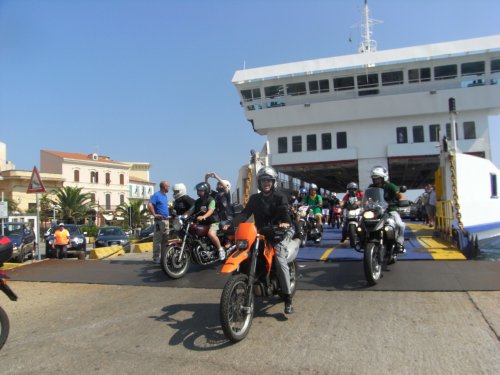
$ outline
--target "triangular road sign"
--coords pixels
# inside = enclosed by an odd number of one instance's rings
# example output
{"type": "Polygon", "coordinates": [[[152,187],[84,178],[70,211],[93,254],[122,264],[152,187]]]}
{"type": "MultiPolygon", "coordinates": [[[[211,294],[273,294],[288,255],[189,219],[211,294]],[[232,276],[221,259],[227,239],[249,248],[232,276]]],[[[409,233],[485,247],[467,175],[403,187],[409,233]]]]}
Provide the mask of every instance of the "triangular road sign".
{"type": "Polygon", "coordinates": [[[36,167],[37,166],[34,166],[31,177],[30,182],[28,186],[27,193],[42,193],[46,192],[45,188],[41,179],[38,171],[36,167]]]}

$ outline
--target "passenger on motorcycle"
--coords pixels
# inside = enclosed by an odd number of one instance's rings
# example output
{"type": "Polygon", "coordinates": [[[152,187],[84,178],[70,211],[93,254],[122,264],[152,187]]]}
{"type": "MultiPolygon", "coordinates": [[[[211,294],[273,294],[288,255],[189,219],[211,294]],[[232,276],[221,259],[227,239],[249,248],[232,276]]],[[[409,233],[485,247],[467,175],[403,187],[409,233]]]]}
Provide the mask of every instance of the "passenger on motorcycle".
{"type": "Polygon", "coordinates": [[[328,224],[330,221],[330,201],[327,193],[325,191],[322,197],[323,200],[322,209],[323,220],[325,224],[328,224]]]}
{"type": "Polygon", "coordinates": [[[186,194],[187,190],[184,183],[176,183],[173,188],[174,196],[173,208],[175,211],[176,215],[181,215],[185,214],[188,210],[194,206],[195,202],[193,198],[186,194]]]}
{"type": "MultiPolygon", "coordinates": [[[[354,203],[357,207],[361,207],[361,199],[363,195],[362,192],[358,190],[358,185],[354,182],[350,182],[347,186],[347,191],[339,205],[345,210],[343,211],[350,209],[350,198],[354,197],[356,198],[354,203]]],[[[348,214],[344,213],[342,233],[341,243],[345,242],[347,237],[347,233],[348,225],[347,226],[348,214]]]]}
{"type": "Polygon", "coordinates": [[[369,187],[378,187],[384,189],[384,198],[388,205],[388,210],[392,217],[393,217],[398,228],[398,236],[396,240],[397,243],[396,248],[396,252],[403,253],[406,251],[404,245],[404,237],[405,225],[400,216],[397,210],[397,205],[399,200],[403,199],[403,194],[399,192],[398,186],[388,181],[389,177],[387,169],[381,166],[377,166],[372,169],[371,173],[372,183],[369,187]]]}
{"type": "Polygon", "coordinates": [[[260,192],[250,196],[248,203],[241,213],[242,217],[242,221],[246,221],[252,214],[254,217],[255,225],[259,231],[264,227],[274,225],[278,225],[283,228],[287,228],[284,238],[278,243],[273,243],[275,250],[276,269],[283,291],[285,306],[284,310],[287,315],[293,313],[289,268],[286,257],[287,253],[287,248],[294,235],[294,229],[291,225],[286,196],[276,191],[277,181],[277,172],[272,168],[267,166],[260,169],[257,174],[257,182],[260,192]]]}
{"type": "Polygon", "coordinates": [[[301,187],[299,190],[299,193],[297,197],[298,203],[298,205],[303,204],[303,203],[308,191],[307,190],[305,187],[301,187]]]}
{"type": "Polygon", "coordinates": [[[195,202],[194,206],[184,214],[188,216],[194,213],[197,215],[197,220],[200,224],[207,225],[211,225],[207,235],[213,244],[219,251],[219,258],[221,261],[225,259],[225,252],[220,243],[217,233],[219,226],[219,217],[217,212],[215,199],[210,195],[211,189],[209,184],[205,182],[199,182],[195,188],[199,197],[195,202]]]}
{"type": "Polygon", "coordinates": [[[334,219],[333,221],[334,215],[334,207],[338,205],[339,205],[340,201],[336,194],[336,192],[332,192],[329,198],[330,210],[330,220],[329,224],[331,224],[333,228],[334,226],[334,219]]]}
{"type": "Polygon", "coordinates": [[[217,180],[217,184],[216,191],[212,194],[215,199],[216,203],[216,210],[220,220],[223,229],[227,230],[234,216],[233,208],[231,202],[231,198],[230,191],[231,185],[229,181],[221,179],[215,172],[205,174],[205,182],[207,183],[209,178],[214,178],[217,180]]]}
{"type": "Polygon", "coordinates": [[[322,197],[318,193],[318,188],[316,184],[312,183],[309,188],[309,194],[305,197],[303,202],[311,207],[312,207],[314,215],[317,220],[317,225],[320,230],[322,227],[322,209],[323,201],[322,197]]]}

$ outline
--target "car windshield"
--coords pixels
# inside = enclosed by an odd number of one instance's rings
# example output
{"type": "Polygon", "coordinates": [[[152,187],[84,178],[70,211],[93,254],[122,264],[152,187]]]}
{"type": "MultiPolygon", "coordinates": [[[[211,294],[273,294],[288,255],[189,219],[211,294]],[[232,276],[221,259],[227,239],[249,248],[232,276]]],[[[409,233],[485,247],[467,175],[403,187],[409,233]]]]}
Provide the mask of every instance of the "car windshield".
{"type": "Polygon", "coordinates": [[[124,233],[122,229],[120,228],[100,228],[98,234],[100,236],[111,236],[124,235],[124,233]]]}
{"type": "Polygon", "coordinates": [[[21,236],[22,234],[22,225],[20,224],[8,224],[4,225],[4,234],[7,236],[21,236]]]}

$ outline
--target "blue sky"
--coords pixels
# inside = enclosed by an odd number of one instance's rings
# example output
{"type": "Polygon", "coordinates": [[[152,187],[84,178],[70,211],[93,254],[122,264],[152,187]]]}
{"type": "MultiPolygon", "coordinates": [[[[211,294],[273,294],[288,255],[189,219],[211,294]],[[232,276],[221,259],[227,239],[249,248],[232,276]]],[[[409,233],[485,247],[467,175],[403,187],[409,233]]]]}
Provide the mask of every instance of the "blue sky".
{"type": "MultiPolygon", "coordinates": [[[[170,183],[185,182],[190,194],[194,196],[193,186],[203,179],[206,172],[213,171],[235,184],[239,167],[248,162],[251,149],[260,150],[266,138],[254,134],[239,105],[239,98],[231,81],[233,74],[245,64],[247,68],[356,53],[360,40],[360,30],[351,26],[360,23],[363,0],[171,0],[0,0],[0,141],[7,144],[7,157],[21,170],[30,170],[39,164],[39,151],[43,149],[106,155],[117,161],[151,162],[151,179],[156,182],[166,178],[170,183]]],[[[368,0],[372,18],[384,21],[375,27],[373,35],[379,50],[499,34],[500,0],[368,0]]],[[[492,145],[500,145],[500,121],[495,122],[492,145]]],[[[500,152],[495,152],[494,161],[500,167],[500,152]]]]}

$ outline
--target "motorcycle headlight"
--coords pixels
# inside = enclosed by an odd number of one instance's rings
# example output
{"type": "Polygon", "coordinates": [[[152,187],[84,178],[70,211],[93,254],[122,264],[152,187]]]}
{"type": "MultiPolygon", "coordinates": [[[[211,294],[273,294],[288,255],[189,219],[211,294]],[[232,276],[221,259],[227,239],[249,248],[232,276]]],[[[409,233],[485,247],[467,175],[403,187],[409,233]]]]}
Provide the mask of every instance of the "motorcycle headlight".
{"type": "Polygon", "coordinates": [[[242,250],[246,249],[248,246],[248,241],[246,240],[238,240],[237,239],[236,244],[237,249],[242,250]]]}
{"type": "Polygon", "coordinates": [[[372,211],[367,211],[363,212],[363,218],[368,219],[374,219],[375,217],[375,213],[372,211]]]}
{"type": "Polygon", "coordinates": [[[182,224],[179,220],[175,220],[173,224],[173,229],[176,231],[180,231],[182,228],[182,224]]]}

